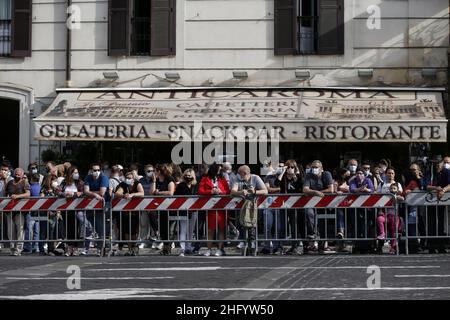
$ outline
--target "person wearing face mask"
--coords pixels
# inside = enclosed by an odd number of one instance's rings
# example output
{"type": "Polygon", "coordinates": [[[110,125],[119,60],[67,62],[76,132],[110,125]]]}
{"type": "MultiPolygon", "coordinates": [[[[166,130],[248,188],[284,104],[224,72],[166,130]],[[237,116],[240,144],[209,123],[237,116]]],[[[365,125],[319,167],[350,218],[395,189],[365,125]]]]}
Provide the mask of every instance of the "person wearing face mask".
{"type": "MultiPolygon", "coordinates": [[[[271,208],[267,208],[262,211],[263,218],[264,232],[264,239],[280,239],[285,238],[285,222],[280,220],[284,217],[284,213],[280,215],[280,210],[271,208]],[[273,225],[276,225],[276,229],[274,229],[273,225]]],[[[275,185],[275,181],[277,180],[278,176],[282,174],[283,172],[282,168],[277,166],[276,169],[272,169],[270,173],[265,177],[264,182],[269,194],[278,193],[280,192],[280,187],[275,185]]],[[[281,243],[278,241],[266,241],[263,248],[260,252],[262,254],[269,254],[278,253],[282,254],[283,252],[281,243]]]]}
{"type": "MultiPolygon", "coordinates": [[[[81,211],[72,211],[70,210],[63,213],[63,218],[66,223],[66,235],[68,240],[69,240],[65,249],[65,256],[77,256],[80,254],[79,249],[83,244],[80,238],[85,238],[87,231],[91,231],[87,225],[87,218],[85,212],[81,211]],[[79,225],[80,234],[77,229],[79,225]]],[[[77,167],[72,165],[68,168],[64,179],[61,183],[61,190],[66,198],[75,198],[83,196],[84,186],[84,182],[80,179],[80,175],[77,167]]],[[[89,243],[87,241],[84,252],[86,252],[86,247],[88,248],[89,243]]]]}
{"type": "MultiPolygon", "coordinates": [[[[140,239],[147,241],[150,239],[155,240],[159,238],[157,222],[157,213],[153,211],[144,211],[140,216],[140,239]]],[[[143,187],[145,196],[151,196],[151,190],[155,184],[156,178],[153,166],[151,164],[147,164],[144,168],[144,175],[139,181],[143,187]]],[[[141,250],[146,245],[141,244],[140,246],[141,250]]]]}
{"type": "MultiPolygon", "coordinates": [[[[87,175],[85,179],[84,190],[84,195],[89,198],[93,198],[104,201],[107,206],[110,201],[109,193],[106,192],[109,187],[109,178],[101,174],[101,169],[100,164],[94,162],[91,166],[91,173],[87,175]]],[[[100,239],[97,242],[97,256],[103,256],[105,253],[103,249],[103,241],[101,240],[104,236],[104,216],[103,212],[97,211],[98,212],[91,211],[86,212],[89,222],[94,225],[95,231],[100,239]]],[[[106,230],[109,228],[105,228],[106,230]]]]}
{"type": "MultiPolygon", "coordinates": [[[[287,160],[283,172],[275,181],[275,185],[280,187],[280,193],[286,194],[293,193],[301,193],[303,186],[304,175],[302,167],[297,165],[296,160],[287,160]]],[[[286,215],[291,231],[291,238],[295,239],[298,238],[304,238],[306,237],[304,229],[305,223],[303,211],[304,210],[289,209],[285,210],[280,210],[281,214],[285,216],[280,222],[284,225],[284,221],[286,220],[286,215]]],[[[291,248],[285,254],[297,254],[299,255],[303,253],[299,248],[299,242],[295,240],[291,242],[291,248]]]]}
{"type": "MultiPolygon", "coordinates": [[[[37,211],[32,211],[26,213],[25,219],[24,236],[25,241],[22,253],[37,253],[40,251],[39,247],[38,242],[27,242],[35,240],[38,241],[40,237],[39,235],[40,231],[40,221],[36,220],[40,213],[37,211]]],[[[40,193],[41,187],[39,183],[39,173],[33,174],[27,179],[30,185],[30,197],[39,197],[40,193]]]]}
{"type": "MultiPolygon", "coordinates": [[[[222,165],[214,163],[209,167],[208,174],[201,179],[199,186],[198,194],[211,196],[220,195],[225,195],[231,193],[227,182],[222,175],[222,165]]],[[[215,253],[216,256],[220,256],[225,255],[224,246],[226,219],[226,212],[222,210],[211,210],[207,212],[208,235],[208,239],[214,239],[217,231],[218,249],[215,253]]],[[[209,257],[212,253],[211,251],[213,244],[210,240],[207,244],[208,250],[203,254],[209,257]]]]}
{"type": "MultiPolygon", "coordinates": [[[[232,196],[237,196],[245,198],[247,200],[252,200],[256,199],[258,195],[266,195],[268,191],[262,179],[257,175],[251,174],[249,166],[244,165],[238,168],[238,178],[232,187],[231,192],[232,196]]],[[[244,239],[246,229],[239,225],[240,229],[240,240],[251,240],[251,249],[256,248],[256,241],[254,241],[256,237],[256,228],[249,228],[249,239],[244,239]]],[[[238,246],[238,248],[245,248],[245,242],[241,241],[238,246]]]]}
{"type": "MultiPolygon", "coordinates": [[[[334,193],[334,182],[331,173],[328,171],[324,171],[322,164],[320,160],[316,160],[311,163],[311,173],[307,174],[305,178],[303,189],[303,193],[313,196],[323,197],[325,193],[334,193]]],[[[315,222],[317,213],[313,208],[307,208],[306,211],[306,220],[307,238],[313,240],[319,236],[316,227],[317,227],[315,222]]],[[[314,250],[315,248],[311,245],[304,249],[305,254],[309,250],[314,250]]],[[[325,250],[325,243],[321,243],[321,247],[318,249],[322,251],[325,250]]]]}
{"type": "Polygon", "coordinates": [[[347,168],[350,172],[351,178],[350,176],[350,180],[356,175],[356,171],[358,168],[358,161],[356,159],[352,158],[353,159],[349,159],[347,163],[347,168]]]}
{"type": "MultiPolygon", "coordinates": [[[[139,254],[139,248],[135,242],[138,238],[139,218],[139,211],[123,211],[119,213],[119,226],[121,226],[122,233],[120,236],[122,241],[126,240],[130,241],[128,244],[128,252],[124,254],[134,256],[139,254]]],[[[125,173],[125,181],[120,184],[119,185],[115,193],[115,197],[118,198],[128,199],[129,200],[136,197],[144,197],[144,191],[143,187],[141,183],[135,179],[135,173],[132,171],[125,173]]]]}
{"type": "MultiPolygon", "coordinates": [[[[448,193],[450,190],[450,168],[450,156],[445,156],[437,165],[437,173],[427,187],[427,191],[435,193],[438,199],[442,199],[444,196],[448,197],[448,193]]],[[[435,236],[433,237],[445,236],[445,224],[446,206],[430,206],[427,217],[428,217],[428,222],[427,224],[428,228],[427,232],[428,236],[435,236]]],[[[427,242],[429,253],[446,253],[445,246],[445,238],[434,238],[432,239],[427,239],[427,242]]]]}
{"type": "MultiPolygon", "coordinates": [[[[179,212],[179,235],[180,245],[181,249],[180,256],[184,256],[193,253],[191,242],[184,242],[184,240],[191,240],[193,232],[195,229],[197,218],[197,212],[188,212],[183,210],[179,212]]],[[[179,196],[189,196],[198,194],[198,185],[195,177],[195,173],[193,169],[186,169],[182,175],[181,181],[176,187],[174,195],[179,196]]]]}
{"type": "MultiPolygon", "coordinates": [[[[5,195],[13,199],[17,199],[30,197],[30,186],[28,182],[25,178],[24,171],[21,167],[14,170],[14,179],[8,182],[5,189],[5,195]]],[[[24,241],[24,231],[23,224],[24,226],[25,217],[24,213],[20,212],[6,212],[5,216],[7,228],[8,239],[18,241],[24,241]]],[[[23,242],[12,242],[10,245],[11,255],[16,256],[20,256],[23,249],[23,242]]]]}
{"type": "Polygon", "coordinates": [[[33,175],[38,174],[39,178],[39,184],[42,184],[44,177],[43,175],[38,172],[38,166],[36,162],[33,162],[29,164],[28,167],[27,179],[29,179],[30,180],[33,175]]]}

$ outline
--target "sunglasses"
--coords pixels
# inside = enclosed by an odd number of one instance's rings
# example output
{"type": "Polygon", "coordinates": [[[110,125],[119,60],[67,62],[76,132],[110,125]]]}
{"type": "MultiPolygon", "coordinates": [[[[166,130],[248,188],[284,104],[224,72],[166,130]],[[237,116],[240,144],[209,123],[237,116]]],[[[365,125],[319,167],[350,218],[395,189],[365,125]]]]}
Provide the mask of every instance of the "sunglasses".
{"type": "Polygon", "coordinates": [[[91,171],[96,172],[100,172],[102,170],[98,169],[94,169],[91,171]]]}
{"type": "Polygon", "coordinates": [[[148,170],[145,172],[149,173],[154,172],[154,170],[148,170]]]}
{"type": "Polygon", "coordinates": [[[295,166],[288,166],[288,168],[295,169],[295,166]]]}

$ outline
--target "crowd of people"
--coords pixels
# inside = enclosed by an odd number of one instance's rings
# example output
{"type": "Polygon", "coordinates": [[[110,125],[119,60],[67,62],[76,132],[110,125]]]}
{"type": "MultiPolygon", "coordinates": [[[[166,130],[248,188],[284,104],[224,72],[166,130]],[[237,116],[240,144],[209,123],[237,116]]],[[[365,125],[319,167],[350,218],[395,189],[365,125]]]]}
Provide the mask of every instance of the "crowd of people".
{"type": "MultiPolygon", "coordinates": [[[[228,195],[253,199],[261,195],[274,194],[304,194],[321,197],[329,193],[343,193],[366,194],[378,193],[391,194],[401,202],[410,192],[417,190],[427,190],[435,193],[440,199],[450,188],[450,157],[444,157],[428,175],[420,163],[410,163],[408,173],[398,173],[388,160],[383,159],[374,164],[369,161],[348,160],[345,167],[327,171],[318,159],[302,166],[293,159],[281,161],[274,165],[268,161],[264,164],[263,176],[252,173],[248,165],[239,166],[235,172],[229,162],[183,168],[171,163],[144,166],[141,173],[139,165],[132,164],[126,170],[119,164],[110,167],[105,163],[93,163],[84,177],[76,166],[68,162],[60,164],[48,161],[42,173],[37,163],[30,163],[26,171],[21,168],[12,169],[9,163],[2,163],[0,175],[0,197],[20,198],[37,197],[85,197],[101,199],[108,203],[114,198],[131,199],[135,197],[151,196],[228,195]]],[[[336,243],[343,244],[346,239],[364,238],[368,241],[356,241],[360,252],[378,252],[386,240],[390,242],[390,254],[398,251],[396,235],[405,232],[405,223],[409,224],[408,235],[417,237],[430,235],[438,237],[424,242],[416,241],[415,250],[444,253],[446,244],[445,207],[439,207],[424,213],[421,207],[405,207],[399,216],[393,209],[369,209],[369,220],[365,209],[336,209],[335,235],[324,234],[323,226],[319,226],[317,216],[321,209],[262,209],[259,216],[260,232],[266,241],[262,242],[261,254],[304,254],[315,251],[331,251],[327,241],[320,241],[320,238],[335,238],[336,243]]],[[[160,211],[132,212],[125,214],[114,212],[112,216],[112,239],[116,241],[114,249],[120,252],[126,247],[125,255],[137,255],[140,248],[151,243],[163,255],[171,254],[173,246],[170,240],[177,240],[181,248],[179,255],[198,254],[202,242],[191,240],[205,240],[207,248],[203,255],[225,256],[224,246],[232,233],[242,249],[244,245],[244,233],[236,218],[237,211],[214,210],[193,212],[183,211],[178,212],[160,211]],[[214,251],[214,239],[218,245],[214,251]]],[[[53,255],[63,252],[66,256],[86,255],[94,244],[98,256],[105,255],[105,238],[109,229],[101,211],[63,211],[40,212],[1,212],[1,241],[4,247],[10,245],[11,255],[18,256],[23,252],[53,255]]]]}

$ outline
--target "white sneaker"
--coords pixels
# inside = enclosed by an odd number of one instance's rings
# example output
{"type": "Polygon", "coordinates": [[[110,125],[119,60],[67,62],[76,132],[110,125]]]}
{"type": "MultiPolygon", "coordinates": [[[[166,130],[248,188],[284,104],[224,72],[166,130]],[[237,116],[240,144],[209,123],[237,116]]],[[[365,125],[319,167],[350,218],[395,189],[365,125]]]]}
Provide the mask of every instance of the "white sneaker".
{"type": "Polygon", "coordinates": [[[160,242],[157,246],[156,244],[156,248],[159,250],[162,250],[164,245],[165,244],[161,242],[161,244],[160,242]]]}
{"type": "Polygon", "coordinates": [[[223,249],[220,249],[215,252],[215,256],[223,256],[224,254],[224,253],[223,249]]]}
{"type": "Polygon", "coordinates": [[[175,249],[175,244],[176,243],[172,242],[171,247],[173,249],[175,249]]]}
{"type": "Polygon", "coordinates": [[[79,254],[80,252],[80,255],[87,255],[87,253],[86,249],[81,249],[83,250],[80,250],[79,254]]]}
{"type": "Polygon", "coordinates": [[[208,249],[204,254],[204,256],[211,256],[211,250],[208,249]]]}
{"type": "Polygon", "coordinates": [[[184,257],[185,255],[184,251],[181,251],[179,255],[180,257],[184,257]]]}
{"type": "Polygon", "coordinates": [[[139,246],[139,249],[144,249],[145,248],[145,244],[143,243],[142,242],[139,246]]]}
{"type": "Polygon", "coordinates": [[[240,242],[237,246],[238,249],[243,249],[245,247],[245,243],[244,242],[240,242]]]}

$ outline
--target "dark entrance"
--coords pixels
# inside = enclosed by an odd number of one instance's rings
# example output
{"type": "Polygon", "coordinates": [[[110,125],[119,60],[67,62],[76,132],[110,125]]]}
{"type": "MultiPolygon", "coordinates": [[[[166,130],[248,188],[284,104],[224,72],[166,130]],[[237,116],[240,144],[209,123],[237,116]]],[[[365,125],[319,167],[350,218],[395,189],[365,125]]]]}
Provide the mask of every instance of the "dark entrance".
{"type": "Polygon", "coordinates": [[[1,121],[0,130],[0,137],[2,137],[4,142],[0,148],[0,152],[1,160],[6,159],[10,161],[12,166],[17,167],[19,158],[19,128],[20,120],[19,122],[20,115],[19,111],[20,107],[19,101],[10,99],[6,99],[0,98],[1,121]]]}

